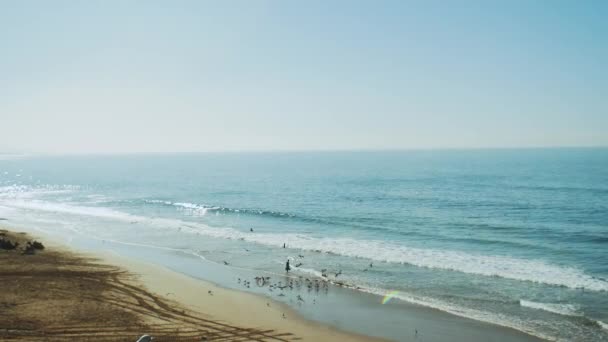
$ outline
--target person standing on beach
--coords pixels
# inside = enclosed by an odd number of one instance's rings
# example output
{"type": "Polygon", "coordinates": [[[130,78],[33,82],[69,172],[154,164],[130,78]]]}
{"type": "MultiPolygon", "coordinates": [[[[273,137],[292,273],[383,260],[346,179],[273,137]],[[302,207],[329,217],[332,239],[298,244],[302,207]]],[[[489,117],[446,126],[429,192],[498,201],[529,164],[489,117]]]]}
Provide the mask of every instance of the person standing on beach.
{"type": "Polygon", "coordinates": [[[287,273],[290,271],[291,267],[290,268],[290,263],[289,258],[286,263],[285,269],[287,273]]]}

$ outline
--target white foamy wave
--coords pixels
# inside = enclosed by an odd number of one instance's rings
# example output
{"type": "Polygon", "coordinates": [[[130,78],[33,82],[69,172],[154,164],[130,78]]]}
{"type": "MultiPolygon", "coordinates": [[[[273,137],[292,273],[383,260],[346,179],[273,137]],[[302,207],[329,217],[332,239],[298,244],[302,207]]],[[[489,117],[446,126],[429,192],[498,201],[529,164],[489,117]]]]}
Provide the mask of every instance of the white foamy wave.
{"type": "Polygon", "coordinates": [[[172,205],[172,202],[168,201],[160,200],[146,200],[143,202],[154,204],[159,204],[172,205]]]}
{"type": "Polygon", "coordinates": [[[475,254],[458,251],[441,250],[414,248],[392,244],[388,242],[369,240],[365,241],[342,238],[317,238],[296,234],[253,234],[237,232],[234,238],[240,238],[247,241],[268,245],[281,246],[286,242],[290,247],[312,251],[332,253],[349,257],[363,258],[378,261],[408,264],[421,267],[456,271],[486,276],[495,276],[523,281],[528,281],[572,288],[582,288],[595,291],[608,291],[608,282],[590,276],[575,268],[552,265],[540,260],[530,260],[507,257],[475,254]]]}
{"type": "Polygon", "coordinates": [[[211,207],[190,203],[172,203],[173,206],[177,207],[181,210],[191,215],[198,216],[205,216],[208,211],[215,210],[219,209],[219,207],[211,207]]]}
{"type": "MultiPolygon", "coordinates": [[[[393,297],[405,302],[431,308],[452,314],[458,316],[473,319],[479,321],[515,329],[546,340],[551,340],[550,337],[539,333],[531,323],[513,316],[492,312],[488,312],[472,308],[468,308],[458,305],[437,299],[403,292],[396,293],[392,292],[393,297]]],[[[384,297],[388,291],[383,289],[367,288],[358,288],[362,291],[378,295],[384,297]]]]}
{"type": "Polygon", "coordinates": [[[202,216],[206,215],[208,211],[217,210],[221,208],[217,207],[214,207],[185,202],[175,202],[160,200],[147,200],[144,202],[149,203],[169,205],[176,207],[187,214],[195,216],[202,216]]]}
{"type": "Polygon", "coordinates": [[[605,330],[608,330],[608,324],[601,321],[596,321],[601,328],[605,330]]]}
{"type": "MultiPolygon", "coordinates": [[[[553,265],[541,260],[532,260],[500,256],[476,254],[459,251],[414,248],[383,241],[371,240],[359,240],[347,238],[317,238],[301,234],[251,233],[229,228],[214,228],[203,224],[171,219],[142,217],[102,207],[86,207],[40,201],[11,200],[2,202],[7,206],[34,210],[93,216],[130,222],[138,222],[162,229],[170,228],[217,238],[246,241],[263,245],[281,247],[286,243],[292,248],[317,252],[330,253],[347,257],[360,258],[384,262],[408,264],[420,267],[454,271],[485,276],[492,276],[573,288],[581,288],[594,291],[608,291],[608,281],[593,277],[575,268],[553,265]]],[[[183,202],[178,205],[188,205],[183,202]]]]}
{"type": "Polygon", "coordinates": [[[522,307],[526,307],[534,309],[541,310],[562,315],[569,316],[583,316],[578,310],[578,309],[575,305],[569,304],[547,303],[543,303],[524,300],[520,300],[520,304],[522,307]]]}

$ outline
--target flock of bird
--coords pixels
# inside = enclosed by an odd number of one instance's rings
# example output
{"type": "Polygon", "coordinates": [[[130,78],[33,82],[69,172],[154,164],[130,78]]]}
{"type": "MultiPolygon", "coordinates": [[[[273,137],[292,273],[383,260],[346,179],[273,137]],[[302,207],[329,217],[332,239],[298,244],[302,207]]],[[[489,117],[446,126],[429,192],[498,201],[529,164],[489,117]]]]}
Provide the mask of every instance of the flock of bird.
{"type": "MultiPolygon", "coordinates": [[[[303,287],[305,287],[310,291],[315,290],[316,292],[321,291],[327,292],[329,289],[329,281],[325,280],[313,279],[305,278],[301,276],[296,278],[291,278],[285,281],[271,282],[271,277],[265,276],[257,276],[253,278],[254,280],[254,284],[260,287],[267,287],[269,292],[277,291],[291,290],[295,289],[299,290],[303,287]]],[[[248,288],[251,287],[252,282],[246,279],[241,279],[240,276],[237,280],[238,284],[248,288]]],[[[280,294],[277,296],[285,296],[280,294]]]]}

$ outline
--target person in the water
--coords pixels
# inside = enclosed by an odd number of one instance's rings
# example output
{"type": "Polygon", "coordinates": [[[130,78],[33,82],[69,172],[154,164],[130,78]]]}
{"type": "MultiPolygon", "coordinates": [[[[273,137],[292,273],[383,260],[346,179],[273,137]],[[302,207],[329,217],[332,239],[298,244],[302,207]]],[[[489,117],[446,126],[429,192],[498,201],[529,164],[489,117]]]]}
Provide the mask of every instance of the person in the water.
{"type": "Polygon", "coordinates": [[[289,258],[286,263],[285,269],[287,273],[291,270],[289,258]]]}

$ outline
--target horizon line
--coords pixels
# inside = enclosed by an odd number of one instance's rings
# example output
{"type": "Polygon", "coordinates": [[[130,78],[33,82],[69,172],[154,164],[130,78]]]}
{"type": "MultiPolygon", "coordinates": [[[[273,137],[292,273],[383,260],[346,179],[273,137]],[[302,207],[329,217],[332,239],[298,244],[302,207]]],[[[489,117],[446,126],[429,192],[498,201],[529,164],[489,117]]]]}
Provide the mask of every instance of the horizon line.
{"type": "Polygon", "coordinates": [[[351,152],[355,153],[382,152],[424,152],[467,151],[500,150],[523,150],[578,149],[607,149],[608,145],[586,145],[582,146],[570,145],[565,145],[561,146],[530,146],[510,147],[506,146],[490,147],[433,147],[401,148],[359,148],[337,149],[270,149],[248,150],[210,150],[188,151],[147,151],[107,152],[0,152],[0,156],[24,157],[29,156],[98,156],[121,155],[158,155],[181,154],[248,154],[271,153],[330,153],[351,152]]]}

